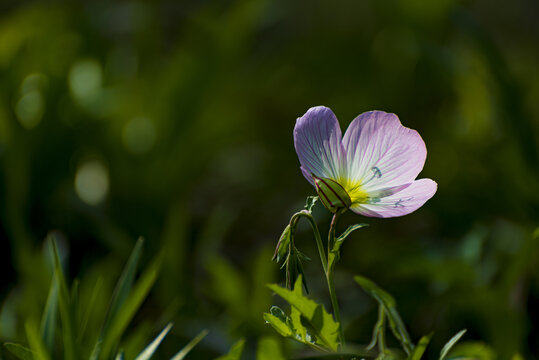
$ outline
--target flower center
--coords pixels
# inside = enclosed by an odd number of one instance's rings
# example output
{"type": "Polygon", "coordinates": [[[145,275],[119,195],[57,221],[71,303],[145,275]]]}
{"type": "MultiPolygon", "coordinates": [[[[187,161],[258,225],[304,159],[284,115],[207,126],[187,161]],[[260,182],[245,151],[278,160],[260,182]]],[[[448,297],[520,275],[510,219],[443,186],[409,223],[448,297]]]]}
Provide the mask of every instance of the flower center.
{"type": "Polygon", "coordinates": [[[368,203],[369,197],[367,192],[361,188],[361,182],[353,181],[349,179],[345,178],[341,178],[336,181],[345,189],[351,199],[352,205],[368,203]]]}

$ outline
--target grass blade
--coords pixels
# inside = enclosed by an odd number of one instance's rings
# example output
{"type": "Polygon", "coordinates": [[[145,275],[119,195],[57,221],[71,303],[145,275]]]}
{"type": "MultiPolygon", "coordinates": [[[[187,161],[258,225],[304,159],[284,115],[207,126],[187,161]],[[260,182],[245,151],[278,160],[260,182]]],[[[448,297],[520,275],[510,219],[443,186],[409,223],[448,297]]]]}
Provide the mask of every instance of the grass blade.
{"type": "Polygon", "coordinates": [[[89,319],[93,311],[98,297],[100,293],[103,282],[102,278],[100,276],[96,282],[89,301],[88,304],[84,310],[84,314],[81,314],[81,318],[79,326],[78,339],[79,343],[83,338],[85,334],[89,319]]]}
{"type": "Polygon", "coordinates": [[[422,357],[431,339],[432,335],[433,334],[428,334],[430,335],[423,336],[420,340],[417,345],[412,352],[409,357],[409,360],[420,360],[422,357]]]}
{"type": "Polygon", "coordinates": [[[33,357],[34,360],[50,360],[51,358],[42,340],[35,324],[27,320],[25,327],[27,338],[30,348],[34,356],[33,357]]]}
{"type": "Polygon", "coordinates": [[[175,355],[174,356],[171,360],[183,360],[188,353],[208,334],[208,330],[203,330],[194,338],[181,350],[175,355]]]}
{"type": "Polygon", "coordinates": [[[106,337],[110,324],[123,305],[133,285],[139,260],[141,255],[143,239],[139,238],[132,252],[116,286],[112,297],[110,306],[104,321],[102,329],[90,357],[90,360],[96,360],[100,358],[103,341],[106,337]]]}
{"type": "Polygon", "coordinates": [[[449,340],[444,346],[441,351],[439,360],[444,360],[447,356],[452,347],[457,343],[467,330],[465,329],[464,329],[460,331],[449,340]]]}
{"type": "Polygon", "coordinates": [[[71,304],[70,294],[62,268],[56,243],[54,239],[52,241],[55,269],[55,276],[58,287],[58,303],[62,326],[64,349],[64,354],[65,360],[76,360],[78,352],[76,345],[76,341],[73,311],[71,304]]]}
{"type": "Polygon", "coordinates": [[[110,325],[103,343],[103,354],[105,358],[113,351],[119,342],[122,335],[153,286],[157,278],[162,262],[163,256],[158,256],[156,260],[144,271],[126,300],[115,316],[110,325]]]}
{"type": "Polygon", "coordinates": [[[139,238],[127,263],[114,291],[109,310],[105,322],[104,327],[106,331],[111,322],[114,318],[119,310],[123,305],[133,285],[142,249],[143,239],[139,238]]]}
{"type": "Polygon", "coordinates": [[[53,347],[55,331],[56,327],[57,320],[58,304],[58,288],[56,278],[56,276],[53,276],[45,308],[41,322],[41,336],[47,349],[51,351],[53,347]]]}
{"type": "Polygon", "coordinates": [[[153,341],[137,356],[135,360],[149,360],[153,355],[156,350],[164,338],[168,333],[172,327],[172,323],[169,323],[153,341]]]}

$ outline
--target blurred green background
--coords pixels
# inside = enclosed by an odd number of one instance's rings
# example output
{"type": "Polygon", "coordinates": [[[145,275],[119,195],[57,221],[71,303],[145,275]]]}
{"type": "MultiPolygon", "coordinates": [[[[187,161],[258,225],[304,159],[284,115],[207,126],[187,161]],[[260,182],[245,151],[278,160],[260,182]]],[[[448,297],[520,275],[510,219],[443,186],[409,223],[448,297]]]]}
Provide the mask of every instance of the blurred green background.
{"type": "MultiPolygon", "coordinates": [[[[376,304],[353,283],[353,274],[367,275],[394,295],[414,340],[433,330],[432,355],[459,329],[467,328],[466,341],[485,341],[504,359],[519,351],[526,358],[539,357],[539,238],[532,235],[539,222],[539,2],[532,0],[501,1],[415,0],[307,1],[117,1],[39,2],[3,0],[0,6],[0,263],[0,340],[25,342],[24,319],[41,317],[51,279],[50,267],[42,260],[44,237],[54,229],[70,280],[76,278],[92,287],[102,273],[103,292],[109,294],[138,236],[145,237],[144,265],[165,248],[165,264],[153,290],[127,333],[133,341],[155,336],[168,320],[176,324],[160,353],[170,356],[205,327],[211,332],[190,355],[204,360],[225,352],[239,337],[247,337],[246,359],[255,356],[258,338],[276,335],[261,317],[276,300],[264,284],[284,280],[271,256],[278,237],[291,216],[314,191],[300,173],[291,135],[296,119],[313,105],[331,106],[343,128],[363,111],[378,109],[398,114],[404,125],[419,130],[429,150],[422,177],[430,177],[440,184],[436,196],[414,214],[394,219],[364,219],[350,213],[343,217],[341,229],[355,222],[369,222],[371,227],[354,233],[345,244],[336,279],[347,338],[351,343],[368,343],[376,315],[376,304]]],[[[301,225],[298,246],[314,259],[306,265],[312,296],[330,308],[311,232],[301,225]]],[[[325,232],[330,214],[319,205],[315,212],[325,232]]],[[[302,348],[283,340],[283,350],[290,355],[302,354],[302,348]]],[[[108,296],[96,304],[106,310],[108,296]]]]}

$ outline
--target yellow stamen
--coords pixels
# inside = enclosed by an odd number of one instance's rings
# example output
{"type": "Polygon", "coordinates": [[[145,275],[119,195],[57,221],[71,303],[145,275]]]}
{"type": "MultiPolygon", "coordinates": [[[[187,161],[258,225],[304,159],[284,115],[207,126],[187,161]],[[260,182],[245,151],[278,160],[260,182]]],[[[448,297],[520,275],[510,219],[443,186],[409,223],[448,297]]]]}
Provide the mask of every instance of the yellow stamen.
{"type": "Polygon", "coordinates": [[[347,178],[339,178],[337,181],[347,192],[352,202],[352,205],[366,203],[369,197],[367,192],[362,189],[360,181],[353,181],[347,178]]]}

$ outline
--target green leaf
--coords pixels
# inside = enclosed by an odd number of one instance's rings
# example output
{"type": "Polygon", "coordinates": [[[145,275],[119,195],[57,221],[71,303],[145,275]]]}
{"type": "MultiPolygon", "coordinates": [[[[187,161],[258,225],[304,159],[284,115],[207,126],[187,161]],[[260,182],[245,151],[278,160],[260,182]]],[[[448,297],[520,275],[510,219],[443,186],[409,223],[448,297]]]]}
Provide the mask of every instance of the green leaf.
{"type": "Polygon", "coordinates": [[[277,307],[278,306],[274,306],[270,309],[270,313],[264,313],[263,316],[264,320],[274,328],[281,336],[286,337],[294,337],[294,332],[290,324],[290,320],[283,310],[277,307]]]}
{"type": "Polygon", "coordinates": [[[22,360],[34,360],[34,356],[33,352],[29,349],[19,344],[11,343],[5,343],[4,346],[15,356],[19,359],[22,360]]]}
{"type": "Polygon", "coordinates": [[[76,360],[78,352],[77,347],[75,331],[75,323],[74,310],[71,303],[70,294],[62,268],[58,251],[54,238],[52,241],[55,269],[55,276],[58,287],[58,303],[62,326],[64,350],[64,358],[67,360],[76,360]]]}
{"type": "Polygon", "coordinates": [[[281,336],[290,338],[310,346],[319,351],[327,351],[326,349],[317,344],[315,339],[308,328],[302,322],[301,314],[295,307],[291,307],[291,313],[290,317],[285,314],[283,310],[276,306],[274,306],[270,309],[271,313],[265,313],[264,318],[268,324],[270,324],[281,336]]]}
{"type": "Polygon", "coordinates": [[[160,344],[164,338],[168,333],[172,327],[172,323],[169,323],[153,341],[137,356],[135,360],[149,360],[153,355],[160,344]]]}
{"type": "Polygon", "coordinates": [[[337,239],[333,249],[335,250],[339,250],[342,245],[343,241],[353,232],[364,227],[368,227],[370,225],[365,223],[361,223],[359,224],[355,224],[348,227],[346,231],[341,234],[337,239]]]}
{"type": "Polygon", "coordinates": [[[370,225],[362,223],[360,224],[356,224],[351,226],[342,234],[336,239],[330,252],[328,260],[329,264],[329,268],[332,269],[339,260],[340,258],[340,250],[344,241],[352,232],[356,230],[370,225]]]}
{"type": "Polygon", "coordinates": [[[58,301],[58,288],[57,283],[56,276],[53,276],[44,312],[42,317],[41,324],[41,335],[45,345],[50,352],[53,348],[54,342],[54,338],[56,326],[57,319],[58,301]]]}
{"type": "Polygon", "coordinates": [[[130,292],[135,279],[136,271],[141,254],[143,242],[143,238],[139,238],[125,267],[114,291],[110,306],[105,323],[105,330],[123,305],[130,292]]]}
{"type": "Polygon", "coordinates": [[[208,330],[203,330],[194,338],[181,350],[175,355],[174,356],[171,360],[183,360],[188,353],[208,334],[208,330]]]}
{"type": "Polygon", "coordinates": [[[290,224],[288,225],[287,225],[280,237],[273,256],[272,260],[278,263],[280,263],[286,256],[289,250],[289,246],[291,239],[291,228],[290,224]]]}
{"type": "Polygon", "coordinates": [[[386,316],[385,307],[379,304],[379,311],[378,320],[373,329],[373,332],[371,342],[367,345],[366,350],[370,351],[375,347],[377,343],[380,343],[380,346],[382,349],[386,347],[384,342],[385,340],[384,334],[385,336],[385,320],[386,316]]]}
{"type": "Polygon", "coordinates": [[[466,331],[466,329],[464,329],[460,331],[449,340],[444,346],[441,351],[439,360],[444,360],[447,356],[452,347],[457,343],[464,334],[466,331]]]}
{"type": "Polygon", "coordinates": [[[370,280],[361,276],[355,276],[354,279],[360,286],[380,304],[384,307],[393,334],[401,344],[403,348],[408,355],[413,351],[413,344],[402,320],[396,309],[396,302],[393,297],[370,280]]]}
{"type": "Polygon", "coordinates": [[[292,306],[290,314],[290,323],[294,332],[296,339],[300,341],[309,344],[314,343],[310,335],[308,338],[307,333],[308,333],[306,327],[302,324],[301,319],[301,315],[300,311],[296,308],[292,306]]]}
{"type": "Polygon", "coordinates": [[[276,338],[267,336],[263,337],[259,340],[256,355],[256,360],[286,360],[282,352],[280,342],[276,338]]]}
{"type": "Polygon", "coordinates": [[[362,355],[354,354],[340,354],[322,355],[318,355],[310,357],[303,357],[300,359],[305,360],[360,360],[373,359],[374,357],[367,353],[362,355]]]}
{"type": "Polygon", "coordinates": [[[381,353],[377,356],[376,360],[398,360],[402,359],[401,357],[397,355],[390,351],[391,350],[386,349],[385,351],[381,353]]]}
{"type": "Polygon", "coordinates": [[[306,200],[306,203],[304,209],[308,211],[310,214],[312,211],[312,209],[315,205],[319,198],[318,196],[308,196],[306,200]]]}
{"type": "Polygon", "coordinates": [[[115,358],[115,360],[124,360],[125,356],[123,351],[119,351],[115,358]]]}
{"type": "MultiPolygon", "coordinates": [[[[268,285],[269,288],[284,299],[294,308],[299,311],[303,319],[307,322],[314,337],[314,342],[324,348],[336,351],[339,344],[339,323],[335,322],[332,315],[326,312],[323,306],[304,296],[302,292],[302,280],[300,275],[295,284],[293,291],[283,288],[275,284],[268,285]]],[[[299,326],[296,320],[292,319],[294,326],[299,326]]],[[[306,332],[304,338],[308,335],[306,332]]]]}
{"type": "Polygon", "coordinates": [[[387,309],[396,306],[396,302],[394,298],[388,293],[370,280],[361,276],[357,275],[353,278],[364,290],[387,309]]]}
{"type": "Polygon", "coordinates": [[[103,355],[107,357],[119,342],[122,335],[153,286],[157,278],[162,262],[163,256],[160,255],[142,274],[130,293],[123,306],[119,309],[110,325],[103,342],[103,355]]]}
{"type": "Polygon", "coordinates": [[[101,287],[103,283],[103,278],[99,277],[96,282],[87,305],[84,309],[84,315],[82,313],[79,328],[78,337],[77,341],[81,342],[85,335],[88,322],[94,310],[95,305],[99,295],[101,294],[101,287]]]}
{"type": "MultiPolygon", "coordinates": [[[[490,346],[483,342],[479,341],[467,341],[465,342],[461,342],[457,344],[452,348],[450,352],[451,354],[448,358],[448,360],[455,359],[464,359],[485,360],[497,360],[497,354],[490,346]]],[[[523,358],[518,356],[518,354],[516,354],[510,359],[515,360],[524,360],[523,358]]]]}
{"type": "Polygon", "coordinates": [[[25,324],[25,328],[28,342],[31,350],[34,355],[34,360],[50,360],[51,358],[38,332],[36,324],[28,320],[25,324]]]}
{"type": "MultiPolygon", "coordinates": [[[[295,281],[301,277],[303,286],[308,294],[309,292],[308,285],[303,266],[303,261],[310,261],[310,258],[305,255],[298,250],[295,246],[293,252],[292,256],[296,259],[293,263],[295,264],[295,270],[291,276],[291,280],[295,281]]],[[[291,285],[292,281],[290,281],[290,288],[292,287],[291,285]]]]}
{"type": "Polygon", "coordinates": [[[408,358],[410,360],[420,360],[422,357],[431,339],[432,335],[433,334],[428,334],[430,335],[423,336],[419,341],[417,345],[412,352],[408,358]]]}
{"type": "Polygon", "coordinates": [[[244,349],[245,343],[245,339],[241,338],[243,339],[238,340],[231,348],[228,354],[222,356],[215,359],[216,360],[240,360],[242,354],[244,349]]]}
{"type": "Polygon", "coordinates": [[[90,360],[96,360],[100,358],[103,341],[111,323],[119,310],[123,305],[133,285],[137,268],[141,253],[143,243],[143,239],[139,238],[121,275],[115,288],[111,301],[101,332],[92,352],[90,360]]]}
{"type": "Polygon", "coordinates": [[[148,320],[143,320],[136,326],[131,329],[125,338],[122,338],[121,346],[124,353],[126,359],[134,359],[137,355],[141,353],[144,348],[147,341],[155,332],[154,328],[154,324],[155,320],[147,319],[148,320]]]}

